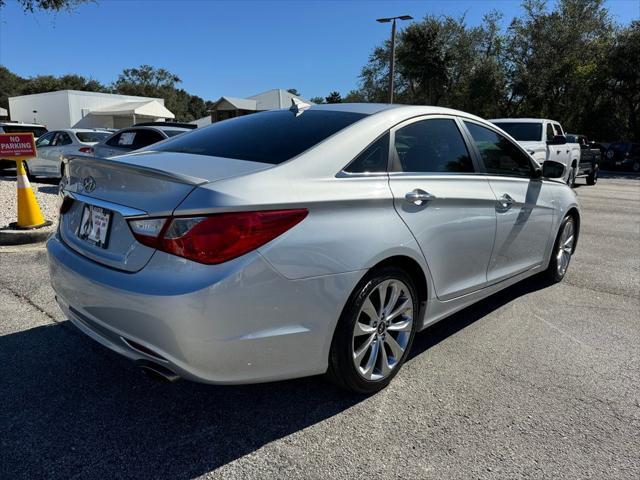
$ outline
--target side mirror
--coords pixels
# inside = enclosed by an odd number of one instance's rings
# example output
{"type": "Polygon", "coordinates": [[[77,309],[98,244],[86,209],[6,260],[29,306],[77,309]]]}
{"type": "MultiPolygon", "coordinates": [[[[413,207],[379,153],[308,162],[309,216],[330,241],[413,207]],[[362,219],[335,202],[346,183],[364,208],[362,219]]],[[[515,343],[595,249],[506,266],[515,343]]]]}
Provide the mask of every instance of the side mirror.
{"type": "Polygon", "coordinates": [[[546,178],[556,179],[557,178],[563,178],[565,173],[565,165],[561,163],[552,160],[548,160],[543,163],[542,168],[542,176],[546,178]]]}
{"type": "Polygon", "coordinates": [[[567,138],[563,135],[555,135],[552,140],[548,140],[547,143],[549,145],[563,145],[567,143],[567,138]]]}

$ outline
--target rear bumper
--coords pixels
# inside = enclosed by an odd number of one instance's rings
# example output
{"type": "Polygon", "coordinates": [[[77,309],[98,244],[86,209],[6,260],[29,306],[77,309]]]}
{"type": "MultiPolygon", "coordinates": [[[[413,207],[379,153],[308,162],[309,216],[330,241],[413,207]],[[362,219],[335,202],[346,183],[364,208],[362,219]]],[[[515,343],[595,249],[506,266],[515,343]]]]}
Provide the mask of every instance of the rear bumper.
{"type": "Polygon", "coordinates": [[[221,265],[205,266],[157,251],[145,268],[137,273],[127,273],[107,268],[80,255],[66,246],[56,235],[47,243],[51,281],[62,310],[79,329],[109,348],[133,360],[151,360],[163,365],[184,378],[209,383],[248,383],[283,379],[318,374],[326,371],[330,343],[337,320],[350,293],[363,273],[355,272],[296,280],[288,280],[275,271],[262,256],[255,252],[221,265]],[[135,348],[136,343],[154,352],[153,356],[135,348]]]}

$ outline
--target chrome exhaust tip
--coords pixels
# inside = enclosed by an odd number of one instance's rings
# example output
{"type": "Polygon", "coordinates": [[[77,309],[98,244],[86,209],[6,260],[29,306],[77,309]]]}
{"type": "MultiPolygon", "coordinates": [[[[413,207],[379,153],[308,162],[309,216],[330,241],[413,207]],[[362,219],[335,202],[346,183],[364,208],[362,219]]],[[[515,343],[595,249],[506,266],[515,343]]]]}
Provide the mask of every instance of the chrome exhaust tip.
{"type": "Polygon", "coordinates": [[[174,382],[180,379],[179,375],[164,366],[147,361],[137,361],[136,364],[146,376],[154,380],[162,382],[174,382]]]}

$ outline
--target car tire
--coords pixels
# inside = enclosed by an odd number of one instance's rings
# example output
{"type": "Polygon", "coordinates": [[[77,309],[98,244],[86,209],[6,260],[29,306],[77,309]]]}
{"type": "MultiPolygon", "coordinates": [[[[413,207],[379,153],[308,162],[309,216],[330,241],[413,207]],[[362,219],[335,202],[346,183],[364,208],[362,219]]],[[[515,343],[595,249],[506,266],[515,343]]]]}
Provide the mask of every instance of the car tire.
{"type": "Polygon", "coordinates": [[[359,283],[350,296],[338,322],[331,345],[327,375],[330,381],[345,389],[358,394],[372,394],[385,388],[398,373],[410,352],[417,326],[419,307],[417,292],[413,280],[404,270],[392,266],[388,266],[370,271],[359,283]]]}
{"type": "Polygon", "coordinates": [[[568,185],[573,188],[575,186],[575,182],[576,178],[575,170],[572,168],[569,174],[567,181],[567,185],[568,185]]]}
{"type": "Polygon", "coordinates": [[[640,173],[640,161],[635,161],[632,166],[631,170],[635,173],[640,173]]]}
{"type": "Polygon", "coordinates": [[[547,270],[545,272],[545,276],[553,283],[557,283],[563,280],[569,265],[573,253],[575,248],[575,243],[577,231],[575,219],[571,215],[567,215],[563,220],[558,231],[547,270]]]}
{"type": "Polygon", "coordinates": [[[599,167],[598,168],[597,164],[587,177],[586,180],[587,185],[591,186],[596,185],[598,179],[599,167]]]}

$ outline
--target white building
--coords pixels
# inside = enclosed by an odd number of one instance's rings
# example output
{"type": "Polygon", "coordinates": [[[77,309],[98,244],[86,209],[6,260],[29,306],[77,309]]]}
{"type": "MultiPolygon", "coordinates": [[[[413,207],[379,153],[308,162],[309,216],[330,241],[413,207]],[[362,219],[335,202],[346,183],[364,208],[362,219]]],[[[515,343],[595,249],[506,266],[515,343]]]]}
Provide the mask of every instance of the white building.
{"type": "Polygon", "coordinates": [[[9,108],[11,119],[18,122],[44,124],[49,130],[67,128],[94,128],[98,127],[113,128],[124,128],[141,121],[160,121],[176,118],[164,105],[164,99],[157,98],[68,90],[59,91],[13,97],[9,98],[9,108]]]}

